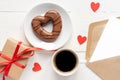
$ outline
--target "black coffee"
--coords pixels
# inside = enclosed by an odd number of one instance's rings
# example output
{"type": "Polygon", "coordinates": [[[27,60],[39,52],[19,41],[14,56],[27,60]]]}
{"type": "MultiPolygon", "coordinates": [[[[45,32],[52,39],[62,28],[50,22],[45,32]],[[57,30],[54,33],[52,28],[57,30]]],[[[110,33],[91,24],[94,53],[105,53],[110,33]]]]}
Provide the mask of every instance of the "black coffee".
{"type": "Polygon", "coordinates": [[[65,51],[62,51],[57,54],[55,59],[56,67],[60,70],[64,72],[71,71],[76,65],[76,58],[74,54],[67,50],[63,50],[65,51]]]}

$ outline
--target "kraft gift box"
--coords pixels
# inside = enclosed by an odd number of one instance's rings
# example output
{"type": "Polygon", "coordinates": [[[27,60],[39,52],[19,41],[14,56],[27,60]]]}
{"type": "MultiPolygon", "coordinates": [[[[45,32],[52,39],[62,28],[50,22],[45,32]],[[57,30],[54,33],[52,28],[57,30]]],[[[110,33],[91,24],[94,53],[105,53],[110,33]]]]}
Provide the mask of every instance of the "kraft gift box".
{"type": "MultiPolygon", "coordinates": [[[[2,70],[2,68],[6,67],[1,65],[3,63],[9,62],[11,62],[7,60],[12,59],[12,57],[14,54],[15,48],[16,50],[16,46],[18,43],[19,42],[11,38],[7,39],[7,40],[4,46],[0,56],[0,63],[1,67],[0,65],[0,70],[2,70]],[[5,54],[3,55],[8,57],[6,58],[2,57],[2,54],[5,54]]],[[[9,69],[9,71],[7,75],[3,75],[6,76],[10,77],[12,80],[19,80],[19,78],[21,75],[24,69],[16,65],[17,64],[21,64],[25,66],[26,66],[28,59],[28,58],[24,59],[20,59],[15,62],[12,63],[9,69]]],[[[18,49],[18,53],[24,50],[24,49],[28,49],[26,48],[30,47],[22,43],[20,46],[19,51],[18,49]]],[[[31,53],[32,52],[28,52],[27,54],[31,53]]],[[[2,71],[1,72],[2,74],[2,71]]]]}
{"type": "Polygon", "coordinates": [[[89,62],[90,59],[97,45],[98,41],[99,40],[102,33],[108,21],[109,20],[105,20],[103,21],[95,22],[90,24],[89,29],[88,35],[88,39],[86,51],[86,58],[87,62],[86,64],[88,67],[89,68],[94,72],[103,80],[120,80],[120,56],[118,56],[114,57],[101,60],[93,62],[89,62]]]}

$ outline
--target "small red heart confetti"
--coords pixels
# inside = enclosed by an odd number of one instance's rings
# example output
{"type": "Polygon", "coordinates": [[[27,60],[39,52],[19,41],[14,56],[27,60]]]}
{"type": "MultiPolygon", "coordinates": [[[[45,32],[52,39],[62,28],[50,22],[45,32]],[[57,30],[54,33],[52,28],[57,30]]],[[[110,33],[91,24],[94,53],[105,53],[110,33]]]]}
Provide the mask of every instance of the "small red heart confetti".
{"type": "Polygon", "coordinates": [[[35,66],[31,69],[35,72],[42,70],[41,69],[41,67],[39,63],[35,62],[34,65],[35,66]]]}
{"type": "Polygon", "coordinates": [[[96,2],[91,2],[91,9],[95,12],[99,9],[100,5],[100,3],[99,2],[95,3],[96,2]]]}
{"type": "Polygon", "coordinates": [[[81,37],[83,36],[79,35],[78,36],[77,38],[79,43],[82,44],[87,40],[87,37],[85,36],[81,37]]]}

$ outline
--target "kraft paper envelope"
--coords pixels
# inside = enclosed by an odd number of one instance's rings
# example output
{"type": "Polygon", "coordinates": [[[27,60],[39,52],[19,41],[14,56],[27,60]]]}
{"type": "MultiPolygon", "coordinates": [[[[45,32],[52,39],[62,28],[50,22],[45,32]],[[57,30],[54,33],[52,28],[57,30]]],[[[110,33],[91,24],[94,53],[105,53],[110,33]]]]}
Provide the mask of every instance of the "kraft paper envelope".
{"type": "Polygon", "coordinates": [[[108,21],[109,20],[103,20],[105,21],[101,21],[90,24],[88,35],[88,40],[87,44],[86,53],[87,66],[99,76],[100,76],[102,80],[120,80],[120,56],[118,56],[114,57],[101,60],[93,62],[89,62],[90,59],[97,45],[98,41],[99,40],[102,33],[108,21]]]}

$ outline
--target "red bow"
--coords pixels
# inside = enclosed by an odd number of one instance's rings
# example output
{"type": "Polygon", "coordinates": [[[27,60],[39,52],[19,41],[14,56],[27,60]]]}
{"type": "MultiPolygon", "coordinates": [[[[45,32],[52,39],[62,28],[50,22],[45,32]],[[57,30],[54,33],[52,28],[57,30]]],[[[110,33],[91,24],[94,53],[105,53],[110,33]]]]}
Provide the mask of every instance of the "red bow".
{"type": "Polygon", "coordinates": [[[15,50],[13,55],[12,58],[10,58],[7,56],[1,53],[0,52],[0,57],[1,57],[7,60],[6,62],[1,62],[0,64],[1,68],[3,65],[3,67],[0,71],[1,74],[3,71],[3,80],[5,80],[5,76],[8,76],[9,71],[11,67],[11,66],[13,63],[23,69],[25,68],[25,65],[23,65],[17,62],[17,60],[29,58],[32,56],[33,56],[33,51],[38,50],[44,50],[40,48],[28,48],[18,53],[20,46],[22,43],[23,42],[18,42],[18,43],[15,50]],[[32,52],[28,54],[27,52],[32,52]]]}

